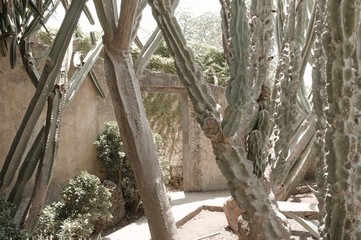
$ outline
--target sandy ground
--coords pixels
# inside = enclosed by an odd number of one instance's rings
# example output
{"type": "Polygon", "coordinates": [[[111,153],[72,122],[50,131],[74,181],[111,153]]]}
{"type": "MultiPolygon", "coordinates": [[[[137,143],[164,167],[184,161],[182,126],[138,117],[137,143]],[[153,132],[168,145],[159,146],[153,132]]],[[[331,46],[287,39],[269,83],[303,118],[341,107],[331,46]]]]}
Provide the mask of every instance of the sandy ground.
{"type": "MultiPolygon", "coordinates": [[[[182,240],[238,240],[237,235],[233,233],[229,230],[226,218],[223,212],[216,212],[205,210],[203,210],[193,218],[187,222],[178,229],[182,240]]],[[[292,229],[294,229],[292,238],[290,239],[297,240],[311,240],[316,239],[301,226],[296,222],[290,219],[289,219],[292,229]]]]}
{"type": "Polygon", "coordinates": [[[189,240],[199,240],[203,239],[210,240],[236,240],[239,238],[229,230],[228,230],[227,226],[228,226],[226,218],[224,212],[216,212],[205,210],[203,210],[193,218],[187,222],[179,228],[179,233],[182,238],[180,239],[189,240]]]}

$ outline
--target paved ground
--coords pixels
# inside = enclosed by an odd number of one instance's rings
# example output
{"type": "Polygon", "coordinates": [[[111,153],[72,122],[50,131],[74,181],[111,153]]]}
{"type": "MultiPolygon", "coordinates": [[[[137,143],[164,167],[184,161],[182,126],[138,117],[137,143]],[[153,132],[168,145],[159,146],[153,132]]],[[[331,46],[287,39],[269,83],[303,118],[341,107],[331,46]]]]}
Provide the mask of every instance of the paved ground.
{"type": "MultiPolygon", "coordinates": [[[[201,212],[204,209],[215,211],[221,211],[224,203],[230,196],[229,191],[222,191],[220,192],[194,192],[190,193],[178,192],[170,192],[169,194],[172,200],[172,210],[177,226],[181,226],[201,212]]],[[[143,217],[135,222],[103,238],[103,240],[150,240],[150,235],[146,218],[143,217]]],[[[293,220],[289,218],[289,222],[293,231],[294,235],[292,239],[313,239],[307,231],[303,227],[293,220]]],[[[294,202],[317,203],[317,201],[313,194],[302,194],[295,197],[291,197],[288,201],[294,202]]],[[[289,212],[288,208],[293,206],[292,203],[288,204],[283,203],[279,206],[283,207],[286,212],[289,212]]],[[[300,210],[296,206],[291,212],[300,210]]],[[[234,239],[232,238],[211,238],[214,239],[234,239]]],[[[305,211],[306,208],[301,208],[305,211]]],[[[203,222],[206,222],[203,218],[203,222]]]]}
{"type": "MultiPolygon", "coordinates": [[[[222,207],[224,203],[230,196],[229,191],[222,191],[220,192],[198,192],[194,193],[174,192],[169,193],[172,200],[172,209],[175,221],[181,224],[182,220],[184,221],[193,217],[203,206],[222,207]]],[[[103,240],[133,240],[137,239],[142,240],[146,240],[150,239],[150,235],[146,218],[142,217],[134,223],[131,224],[103,238],[103,240]]]]}

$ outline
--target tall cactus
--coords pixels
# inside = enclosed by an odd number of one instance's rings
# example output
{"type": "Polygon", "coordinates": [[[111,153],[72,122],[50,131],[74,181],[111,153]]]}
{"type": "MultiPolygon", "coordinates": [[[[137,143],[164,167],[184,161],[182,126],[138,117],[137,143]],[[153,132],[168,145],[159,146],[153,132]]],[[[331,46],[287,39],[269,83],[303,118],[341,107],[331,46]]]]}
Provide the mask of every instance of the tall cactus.
{"type": "MultiPolygon", "coordinates": [[[[324,60],[322,45],[321,40],[321,36],[323,29],[323,25],[322,23],[323,19],[325,0],[319,0],[317,4],[316,21],[315,30],[317,37],[316,36],[315,46],[314,61],[312,71],[312,84],[313,104],[313,108],[317,117],[316,124],[316,135],[315,146],[317,154],[316,155],[316,159],[318,162],[315,176],[317,181],[318,189],[316,196],[318,199],[319,214],[318,216],[319,222],[319,226],[323,226],[324,222],[325,213],[324,202],[325,191],[327,186],[326,180],[327,176],[325,166],[325,156],[327,149],[325,149],[325,136],[326,120],[324,110],[325,106],[325,102],[323,98],[325,95],[325,90],[326,84],[325,79],[324,64],[325,58],[324,60]]],[[[321,234],[319,235],[324,235],[324,229],[320,227],[319,231],[321,234]]]]}
{"type": "Polygon", "coordinates": [[[279,0],[276,21],[276,40],[279,51],[279,63],[276,70],[276,76],[272,98],[275,100],[271,105],[271,111],[275,117],[275,125],[273,132],[275,137],[274,150],[274,157],[271,158],[273,167],[272,176],[275,187],[277,200],[286,200],[295,188],[303,179],[308,167],[313,163],[314,147],[309,148],[313,141],[315,132],[315,116],[311,111],[309,100],[306,97],[304,82],[304,76],[305,68],[310,58],[310,54],[314,39],[314,27],[315,21],[316,1],[308,6],[306,1],[287,1],[279,0]],[[284,3],[288,3],[288,13],[286,16],[283,11],[284,3]],[[311,11],[311,15],[308,17],[307,10],[311,11]],[[282,29],[282,23],[286,23],[282,29]],[[307,31],[304,29],[307,23],[307,31]]]}
{"type": "MultiPolygon", "coordinates": [[[[48,87],[41,96],[41,101],[45,98],[48,102],[47,120],[28,152],[20,152],[25,147],[31,143],[26,142],[29,135],[35,133],[33,128],[29,128],[18,138],[20,132],[24,130],[22,127],[18,131],[9,154],[13,151],[14,142],[16,143],[15,154],[18,150],[17,156],[10,161],[6,160],[2,169],[2,176],[6,181],[2,182],[4,196],[8,193],[6,188],[14,179],[5,177],[15,173],[19,167],[18,177],[7,200],[15,204],[16,208],[12,214],[15,215],[19,206],[23,200],[24,189],[30,187],[28,183],[30,179],[38,167],[32,199],[28,202],[28,206],[23,215],[24,226],[31,232],[37,221],[37,217],[43,206],[50,181],[53,163],[56,157],[56,153],[61,123],[62,111],[66,104],[75,93],[99,54],[102,45],[99,42],[94,51],[90,52],[87,57],[93,57],[94,59],[86,59],[83,67],[72,76],[72,87],[68,89],[67,78],[72,52],[72,43],[69,44],[75,25],[85,3],[80,1],[71,5],[67,17],[62,26],[62,30],[57,36],[48,57],[53,60],[54,64],[49,65],[49,60],[45,66],[44,70],[41,74],[36,66],[36,62],[32,55],[28,40],[28,34],[34,33],[38,28],[40,17],[35,17],[29,24],[25,18],[20,40],[19,47],[25,69],[32,82],[38,90],[48,87]],[[24,154],[25,158],[20,167],[20,164],[24,154]],[[20,145],[17,141],[23,142],[20,145]],[[63,61],[63,66],[59,67],[63,61]],[[51,75],[46,71],[51,71],[51,75]],[[68,45],[70,48],[66,49],[68,45]]],[[[37,110],[30,115],[26,115],[33,110],[30,106],[28,112],[23,119],[23,123],[31,119],[32,124],[36,123],[39,111],[41,111],[41,103],[36,104],[37,110]]],[[[53,11],[48,5],[52,1],[43,1],[49,14],[43,18],[47,19],[53,11]]]]}
{"type": "MultiPolygon", "coordinates": [[[[242,218],[246,219],[248,231],[245,235],[251,239],[289,239],[289,231],[282,216],[277,210],[271,197],[264,178],[259,179],[253,172],[253,164],[247,158],[246,138],[256,126],[259,112],[259,102],[257,102],[261,93],[261,89],[264,79],[255,81],[258,84],[253,84],[253,79],[249,78],[248,66],[249,52],[249,37],[248,20],[246,14],[246,7],[244,1],[221,1],[223,8],[223,15],[225,19],[223,23],[225,39],[229,41],[225,46],[228,61],[230,65],[231,74],[229,84],[226,91],[228,105],[223,119],[221,119],[215,103],[206,84],[202,73],[194,60],[192,52],[187,46],[177,21],[172,14],[169,1],[163,0],[149,0],[153,14],[161,30],[175,61],[179,77],[186,89],[197,114],[197,120],[201,125],[206,136],[211,140],[216,158],[217,164],[228,181],[228,186],[233,196],[245,211],[242,218]]],[[[255,24],[263,24],[269,28],[271,24],[268,18],[263,19],[254,16],[255,24]]],[[[270,6],[258,3],[259,11],[271,12],[270,6]]]]}
{"type": "Polygon", "coordinates": [[[357,118],[359,109],[355,108],[354,96],[359,93],[359,75],[357,67],[359,59],[354,59],[355,46],[357,42],[357,36],[359,25],[359,16],[360,1],[345,0],[347,1],[327,1],[325,15],[325,25],[322,37],[322,44],[326,58],[325,66],[326,80],[326,92],[327,96],[326,109],[325,113],[327,122],[325,137],[325,143],[327,147],[326,164],[328,175],[326,179],[327,189],[323,200],[326,213],[323,223],[324,230],[321,235],[322,239],[360,239],[360,227],[359,198],[360,186],[357,172],[360,168],[360,160],[359,135],[357,122],[357,118]]]}
{"type": "MultiPolygon", "coordinates": [[[[6,158],[2,169],[0,173],[0,191],[2,195],[6,195],[8,189],[13,179],[23,157],[32,132],[46,103],[48,97],[53,90],[58,73],[69,42],[72,36],[71,34],[62,34],[57,37],[52,48],[51,49],[42,74],[39,81],[35,94],[30,103],[23,120],[11,146],[10,150],[6,158]]],[[[76,25],[77,21],[73,20],[78,18],[85,3],[85,1],[75,1],[72,11],[69,11],[59,31],[60,32],[72,33],[76,25]]]]}
{"type": "Polygon", "coordinates": [[[136,181],[140,196],[142,200],[152,239],[167,240],[178,239],[175,222],[170,207],[170,203],[166,197],[165,190],[155,148],[152,137],[149,124],[146,118],[144,107],[141,96],[139,83],[136,78],[133,63],[130,52],[130,47],[134,36],[136,32],[134,25],[137,14],[138,1],[130,0],[123,0],[121,3],[120,15],[114,14],[109,14],[109,12],[117,13],[116,1],[102,1],[98,0],[94,2],[100,22],[104,31],[103,41],[104,45],[104,65],[109,89],[113,103],[115,114],[122,136],[127,156],[131,159],[130,163],[134,172],[136,181]]]}

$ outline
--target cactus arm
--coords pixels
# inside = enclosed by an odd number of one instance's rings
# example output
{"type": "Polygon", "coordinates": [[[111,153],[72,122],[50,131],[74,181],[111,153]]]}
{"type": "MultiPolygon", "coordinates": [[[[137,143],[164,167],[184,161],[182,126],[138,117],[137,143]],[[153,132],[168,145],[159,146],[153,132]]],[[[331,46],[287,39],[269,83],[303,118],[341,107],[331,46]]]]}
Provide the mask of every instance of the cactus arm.
{"type": "Polygon", "coordinates": [[[95,73],[91,68],[89,72],[89,77],[91,78],[92,82],[96,88],[99,94],[100,94],[102,98],[105,98],[105,94],[100,84],[99,83],[98,79],[95,73]]]}
{"type": "MultiPolygon", "coordinates": [[[[248,69],[249,65],[249,32],[248,21],[246,13],[246,4],[242,1],[232,1],[230,4],[230,9],[237,9],[237,11],[231,11],[229,27],[225,30],[229,32],[230,39],[228,39],[228,57],[230,72],[230,78],[226,90],[226,97],[229,105],[225,111],[224,117],[222,123],[223,134],[227,137],[232,137],[243,123],[249,131],[253,128],[257,112],[253,111],[255,108],[257,98],[259,93],[254,94],[251,90],[252,86],[252,81],[249,77],[248,69]],[[252,113],[249,119],[244,112],[252,113]]],[[[222,25],[227,27],[227,22],[222,25]]],[[[223,18],[223,22],[227,21],[227,19],[223,18]]],[[[224,14],[223,17],[228,16],[224,14]]]]}
{"type": "Polygon", "coordinates": [[[230,41],[230,52],[231,50],[230,59],[230,77],[229,82],[227,86],[226,93],[228,103],[231,107],[235,106],[241,106],[245,104],[249,96],[249,93],[251,82],[248,78],[249,52],[249,33],[248,20],[246,14],[246,4],[242,1],[232,1],[230,7],[233,9],[239,9],[232,16],[229,30],[231,38],[230,41]]]}
{"type": "MultiPolygon", "coordinates": [[[[315,34],[316,36],[314,56],[315,61],[313,62],[312,71],[312,93],[313,109],[316,115],[316,139],[314,143],[316,150],[316,159],[318,162],[315,175],[317,181],[318,191],[316,194],[319,204],[318,203],[319,213],[318,218],[320,227],[324,225],[325,209],[325,199],[327,187],[326,177],[327,178],[325,162],[325,156],[327,149],[325,149],[325,138],[326,118],[324,110],[325,108],[325,100],[324,100],[326,84],[324,71],[325,71],[324,65],[325,61],[323,54],[321,39],[321,35],[323,31],[323,27],[321,23],[323,19],[325,0],[318,0],[317,5],[315,28],[315,34]]],[[[325,236],[325,228],[319,228],[320,235],[325,236]]]]}
{"type": "Polygon", "coordinates": [[[272,20],[272,2],[268,1],[262,4],[257,1],[253,1],[251,6],[250,15],[250,24],[251,28],[250,31],[251,35],[250,46],[251,51],[250,52],[250,74],[249,78],[254,82],[252,87],[254,94],[258,96],[261,91],[262,85],[270,87],[269,70],[269,58],[272,34],[273,29],[272,20]]]}
{"type": "Polygon", "coordinates": [[[23,25],[27,26],[24,31],[23,36],[24,37],[28,37],[37,32],[40,28],[44,26],[44,25],[54,13],[56,9],[60,3],[60,0],[55,1],[54,4],[52,0],[46,0],[44,4],[43,13],[43,14],[47,13],[46,14],[45,16],[38,15],[34,16],[34,13],[30,12],[31,13],[27,14],[26,19],[23,25]],[[31,20],[31,22],[30,23],[27,21],[31,20]],[[46,10],[48,11],[46,13],[45,9],[46,10]]]}
{"type": "Polygon", "coordinates": [[[156,28],[148,39],[146,43],[143,48],[142,48],[137,61],[136,60],[135,69],[137,75],[141,75],[150,59],[153,54],[156,50],[160,43],[162,39],[162,35],[159,28],[157,26],[156,28]]]}
{"type": "Polygon", "coordinates": [[[299,8],[297,13],[295,9],[295,1],[291,1],[289,5],[288,25],[284,28],[287,30],[284,34],[284,46],[282,52],[281,59],[277,71],[277,78],[275,84],[277,103],[274,107],[276,112],[275,121],[276,125],[276,129],[274,132],[277,137],[274,148],[276,155],[276,159],[274,165],[274,171],[272,172],[276,187],[282,187],[281,183],[286,177],[284,170],[287,165],[292,166],[295,162],[286,162],[290,151],[290,141],[294,132],[289,129],[297,129],[302,122],[307,116],[307,110],[305,111],[302,107],[307,107],[302,102],[303,97],[299,95],[299,90],[302,86],[301,82],[302,78],[300,71],[301,54],[300,47],[301,43],[300,38],[295,36],[299,34],[297,29],[302,29],[302,11],[303,7],[299,8]]]}
{"type": "Polygon", "coordinates": [[[114,31],[116,28],[116,20],[118,19],[118,15],[114,15],[117,11],[118,10],[113,8],[117,8],[116,2],[117,1],[114,0],[110,1],[106,1],[102,2],[98,1],[93,1],[96,9],[98,18],[103,30],[106,35],[109,35],[107,34],[113,35],[114,31]]]}
{"type": "Polygon", "coordinates": [[[29,232],[33,232],[35,228],[37,221],[37,217],[39,216],[44,205],[48,187],[50,183],[51,176],[53,165],[55,158],[58,146],[60,126],[63,107],[64,105],[61,103],[65,100],[62,98],[62,94],[58,85],[54,90],[52,94],[48,98],[48,108],[45,131],[45,142],[43,158],[39,163],[38,172],[36,176],[33,194],[30,202],[28,203],[30,207],[28,212],[24,212],[24,216],[27,215],[26,220],[24,224],[24,228],[29,232]]]}
{"type": "Polygon", "coordinates": [[[31,81],[35,87],[37,86],[41,75],[40,74],[38,70],[36,65],[36,61],[33,56],[29,48],[29,42],[23,36],[20,41],[19,48],[19,50],[21,54],[23,65],[31,81]]]}
{"type": "Polygon", "coordinates": [[[262,177],[265,170],[268,164],[269,141],[270,129],[271,125],[270,120],[269,106],[270,102],[269,56],[271,41],[272,29],[272,3],[269,1],[262,3],[258,1],[254,1],[251,3],[250,14],[250,56],[249,77],[252,81],[252,91],[253,95],[259,95],[258,99],[257,99],[259,111],[257,115],[257,123],[253,128],[246,141],[248,148],[248,159],[253,162],[254,172],[258,177],[262,177]]]}
{"type": "Polygon", "coordinates": [[[83,64],[81,67],[76,67],[76,69],[69,81],[70,85],[68,90],[68,94],[66,96],[66,102],[68,102],[72,100],[79,89],[85,78],[89,72],[96,61],[100,53],[103,48],[103,45],[102,40],[99,40],[93,48],[86,56],[84,59],[83,64]]]}
{"type": "Polygon", "coordinates": [[[315,17],[316,13],[317,5],[318,0],[315,0],[313,5],[311,14],[307,29],[306,36],[305,38],[306,42],[302,49],[302,52],[301,57],[302,55],[301,63],[300,76],[304,76],[304,72],[308,61],[307,60],[311,51],[312,45],[314,43],[315,37],[315,17]]]}
{"type": "MultiPolygon", "coordinates": [[[[219,117],[215,115],[213,99],[207,89],[203,88],[205,84],[202,74],[195,65],[193,56],[188,48],[176,20],[170,13],[169,1],[159,0],[152,0],[148,2],[152,8],[153,14],[159,26],[176,62],[177,72],[190,97],[205,134],[212,142],[217,164],[228,181],[230,191],[239,204],[246,212],[243,216],[245,220],[249,221],[250,239],[289,239],[289,233],[282,218],[274,207],[273,202],[269,196],[269,192],[265,190],[262,180],[258,179],[253,173],[252,162],[247,160],[244,139],[257,122],[258,105],[256,101],[259,96],[248,92],[252,86],[247,78],[248,54],[248,32],[239,29],[247,30],[248,24],[245,14],[246,9],[244,3],[240,1],[232,1],[231,5],[233,9],[231,24],[236,30],[229,29],[231,37],[236,36],[231,40],[229,58],[229,62],[233,69],[231,69],[231,86],[228,87],[227,94],[229,105],[224,117],[225,121],[222,127],[219,117]],[[241,135],[233,136],[237,130],[241,135]],[[200,98],[199,94],[207,95],[200,98]],[[244,126],[238,122],[245,122],[244,126]],[[236,129],[242,126],[242,130],[236,129]]],[[[228,10],[222,12],[227,16],[228,10]]]]}
{"type": "Polygon", "coordinates": [[[177,72],[182,82],[185,86],[192,86],[190,87],[186,87],[190,98],[194,106],[195,112],[198,114],[197,121],[201,123],[211,114],[212,115],[219,119],[219,113],[216,107],[216,103],[206,82],[199,66],[195,62],[193,54],[187,46],[186,42],[183,35],[179,34],[181,30],[174,16],[171,15],[171,8],[169,2],[165,7],[165,4],[154,4],[154,0],[149,2],[152,7],[153,14],[156,19],[171,52],[175,59],[177,72]],[[163,16],[159,13],[162,12],[168,14],[163,16]]]}
{"type": "Polygon", "coordinates": [[[27,154],[19,171],[18,177],[16,182],[7,200],[15,204],[14,214],[16,212],[20,205],[23,199],[22,197],[28,182],[33,175],[37,166],[39,161],[43,154],[43,149],[45,142],[44,131],[45,133],[45,127],[43,126],[36,138],[32,146],[27,154]]]}
{"type": "MultiPolygon", "coordinates": [[[[149,61],[152,55],[153,55],[162,39],[163,39],[162,34],[158,26],[157,26],[150,37],[148,39],[146,43],[143,48],[142,48],[137,61],[136,63],[135,70],[137,75],[141,75],[149,61]]],[[[173,14],[175,10],[179,3],[179,0],[172,0],[172,12],[173,14]]]]}
{"type": "Polygon", "coordinates": [[[25,153],[26,147],[34,128],[46,103],[48,97],[54,88],[56,79],[58,74],[66,51],[76,25],[83,7],[86,1],[84,0],[80,0],[78,1],[72,1],[71,7],[67,13],[61,26],[59,32],[64,34],[58,34],[51,49],[39,82],[39,84],[33,97],[28,107],[23,120],[15,137],[0,173],[0,191],[3,196],[6,193],[7,189],[14,178],[16,172],[25,153]]]}
{"type": "Polygon", "coordinates": [[[88,19],[90,24],[93,25],[95,24],[95,22],[91,12],[87,5],[86,3],[83,9],[84,14],[86,15],[88,19]]]}
{"type": "Polygon", "coordinates": [[[277,11],[275,28],[276,42],[278,51],[278,55],[280,56],[282,51],[283,43],[283,35],[284,17],[284,7],[283,0],[278,0],[277,3],[277,11]]]}
{"type": "MultiPolygon", "coordinates": [[[[14,210],[14,214],[21,203],[23,194],[27,183],[30,179],[35,171],[37,165],[41,156],[44,154],[45,138],[44,136],[45,124],[40,131],[32,146],[26,156],[19,171],[18,177],[16,182],[9,196],[8,201],[13,202],[17,208],[14,210]]],[[[86,75],[86,71],[89,71],[94,62],[103,46],[100,40],[97,45],[88,54],[83,63],[84,67],[80,68],[82,69],[77,68],[70,81],[72,84],[65,95],[66,102],[64,104],[64,108],[69,101],[75,96],[76,92],[74,86],[77,84],[78,88],[83,81],[86,75]],[[85,74],[76,74],[80,71],[85,71],[85,74]]]]}

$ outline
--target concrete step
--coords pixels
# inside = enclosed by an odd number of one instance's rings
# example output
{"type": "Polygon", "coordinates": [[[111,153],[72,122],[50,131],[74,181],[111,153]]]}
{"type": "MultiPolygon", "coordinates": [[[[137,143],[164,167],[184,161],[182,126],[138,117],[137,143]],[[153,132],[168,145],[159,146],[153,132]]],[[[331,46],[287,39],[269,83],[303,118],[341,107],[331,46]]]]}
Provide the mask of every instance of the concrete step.
{"type": "Polygon", "coordinates": [[[292,213],[300,217],[301,217],[309,219],[317,219],[317,215],[319,211],[317,203],[294,202],[281,201],[277,201],[278,205],[281,212],[286,213],[292,213]]]}

